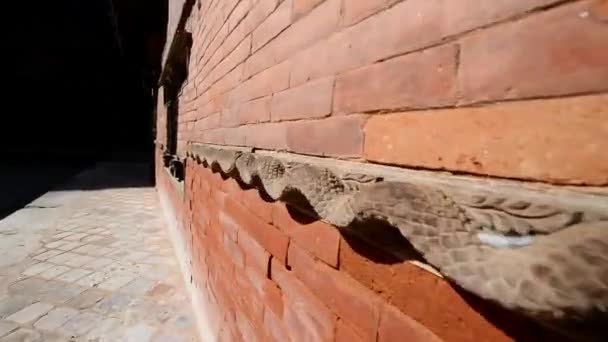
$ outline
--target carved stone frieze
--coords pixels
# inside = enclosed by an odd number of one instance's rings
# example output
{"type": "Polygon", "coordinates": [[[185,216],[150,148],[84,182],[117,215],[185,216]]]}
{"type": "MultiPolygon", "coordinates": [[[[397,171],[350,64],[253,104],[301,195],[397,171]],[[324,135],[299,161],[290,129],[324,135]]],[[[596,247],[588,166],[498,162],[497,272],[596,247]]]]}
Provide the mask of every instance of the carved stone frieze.
{"type": "Polygon", "coordinates": [[[477,178],[328,159],[210,145],[189,145],[188,157],[213,167],[250,185],[259,187],[274,200],[289,201],[294,192],[305,199],[318,218],[338,227],[345,227],[355,222],[363,223],[367,220],[382,220],[395,227],[425,259],[451,281],[479,296],[552,325],[590,329],[590,336],[597,335],[596,329],[608,319],[608,191],[604,188],[575,188],[477,178]]]}

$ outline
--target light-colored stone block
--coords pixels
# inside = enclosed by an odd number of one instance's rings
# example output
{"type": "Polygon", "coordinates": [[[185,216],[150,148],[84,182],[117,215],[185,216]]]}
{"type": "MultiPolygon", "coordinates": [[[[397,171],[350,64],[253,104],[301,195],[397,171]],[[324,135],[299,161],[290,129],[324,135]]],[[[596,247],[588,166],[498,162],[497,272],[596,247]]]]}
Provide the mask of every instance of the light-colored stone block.
{"type": "Polygon", "coordinates": [[[44,261],[48,259],[59,255],[63,253],[64,253],[64,251],[58,250],[49,250],[47,251],[46,251],[33,257],[33,259],[44,261]]]}
{"type": "Polygon", "coordinates": [[[93,271],[76,268],[66,272],[56,278],[58,280],[64,281],[67,282],[73,282],[83,277],[92,273],[92,272],[93,271]]]}
{"type": "Polygon", "coordinates": [[[27,276],[33,276],[38,274],[54,266],[53,264],[44,262],[40,262],[40,263],[35,264],[24,270],[22,273],[23,274],[27,276]]]}
{"type": "Polygon", "coordinates": [[[113,276],[107,280],[99,284],[99,288],[108,290],[112,291],[116,290],[125,285],[134,279],[134,277],[132,276],[121,275],[117,276],[113,276]]]}
{"type": "Polygon", "coordinates": [[[34,328],[42,330],[53,330],[58,328],[66,322],[73,317],[78,314],[78,310],[72,308],[64,307],[59,307],[50,311],[44,316],[34,323],[34,328]]]}
{"type": "Polygon", "coordinates": [[[52,304],[42,302],[38,302],[28,306],[21,310],[7,317],[6,319],[20,324],[25,324],[34,320],[40,317],[48,312],[53,308],[52,304]]]}
{"type": "Polygon", "coordinates": [[[70,269],[69,267],[60,265],[56,265],[37,275],[40,277],[46,279],[52,279],[65,272],[69,271],[70,269]]]}

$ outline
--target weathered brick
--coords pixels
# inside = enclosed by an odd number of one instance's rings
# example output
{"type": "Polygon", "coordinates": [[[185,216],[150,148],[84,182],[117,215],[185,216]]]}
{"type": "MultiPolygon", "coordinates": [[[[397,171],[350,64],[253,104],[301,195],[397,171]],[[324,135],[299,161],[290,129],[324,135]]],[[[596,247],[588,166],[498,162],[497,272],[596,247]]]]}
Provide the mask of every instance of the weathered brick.
{"type": "Polygon", "coordinates": [[[509,99],[518,99],[542,96],[551,96],[608,90],[608,64],[603,57],[608,56],[608,26],[596,20],[589,15],[591,1],[584,1],[558,7],[542,13],[482,31],[463,40],[461,46],[459,79],[463,103],[509,99]]]}
{"type": "Polygon", "coordinates": [[[265,124],[247,125],[247,130],[246,143],[248,146],[262,148],[278,150],[287,150],[287,123],[263,123],[265,124]]]}
{"type": "Polygon", "coordinates": [[[360,21],[361,20],[386,8],[401,0],[350,0],[344,2],[342,10],[342,25],[349,26],[360,21]]]}
{"type": "Polygon", "coordinates": [[[281,321],[280,316],[275,315],[271,310],[264,310],[264,324],[269,337],[271,337],[273,341],[290,341],[289,334],[283,322],[281,321]]]}
{"type": "Polygon", "coordinates": [[[608,1],[604,0],[596,0],[592,6],[590,14],[596,19],[604,22],[608,21],[608,1]]]}
{"type": "Polygon", "coordinates": [[[296,152],[317,155],[340,157],[356,157],[360,156],[362,152],[363,138],[362,128],[366,120],[366,116],[360,115],[351,115],[341,117],[329,118],[321,120],[289,122],[286,131],[286,140],[289,150],[296,152]]]}
{"type": "Polygon", "coordinates": [[[439,107],[450,105],[456,102],[456,68],[458,49],[456,45],[449,45],[410,54],[349,72],[337,77],[336,82],[334,105],[334,113],[350,113],[383,110],[397,108],[416,108],[439,107]]]}
{"type": "Polygon", "coordinates": [[[488,3],[480,2],[476,0],[463,0],[459,1],[444,1],[442,5],[445,7],[445,28],[446,35],[452,35],[507,19],[516,15],[533,10],[537,8],[550,5],[558,2],[561,0],[537,0],[515,1],[504,1],[488,3]]]}
{"type": "Polygon", "coordinates": [[[231,258],[236,267],[244,268],[245,262],[245,258],[243,253],[235,241],[225,234],[223,238],[223,242],[224,248],[227,253],[231,258]]]}
{"type": "Polygon", "coordinates": [[[270,280],[266,277],[266,273],[261,273],[257,270],[253,268],[246,268],[245,274],[261,300],[265,305],[269,309],[279,316],[282,316],[283,312],[283,304],[282,293],[275,283],[270,280]]]}
{"type": "Polygon", "coordinates": [[[244,230],[240,232],[238,243],[245,255],[245,263],[246,267],[255,269],[261,274],[267,274],[269,269],[270,253],[263,248],[260,244],[247,233],[248,232],[244,230]]]}
{"type": "Polygon", "coordinates": [[[338,258],[340,239],[340,234],[338,230],[330,225],[318,220],[313,220],[294,210],[289,211],[283,203],[278,203],[273,206],[272,217],[273,225],[286,232],[291,238],[291,243],[295,243],[329,265],[336,268],[338,267],[338,258]]]}
{"type": "Polygon", "coordinates": [[[370,342],[374,342],[376,341],[375,337],[365,339],[358,334],[349,324],[344,322],[344,320],[337,320],[336,332],[335,341],[338,342],[362,342],[366,341],[370,342]]]}
{"type": "Polygon", "coordinates": [[[241,205],[232,199],[226,198],[224,209],[239,225],[241,230],[245,230],[261,245],[276,258],[285,262],[287,255],[287,248],[289,240],[287,236],[274,227],[264,222],[241,205]]]}
{"type": "Polygon", "coordinates": [[[376,335],[378,325],[380,300],[374,293],[343,273],[317,262],[295,244],[290,244],[288,262],[296,276],[324,302],[331,309],[342,319],[348,322],[367,340],[372,340],[376,335]]]}
{"type": "Polygon", "coordinates": [[[245,124],[266,122],[270,120],[271,97],[266,97],[260,99],[254,100],[244,103],[238,104],[222,112],[222,126],[227,127],[232,127],[245,124]]]}
{"type": "Polygon", "coordinates": [[[210,88],[208,93],[210,97],[215,99],[220,105],[224,106],[228,99],[222,97],[227,95],[223,94],[241,84],[243,80],[243,71],[244,65],[241,63],[231,71],[220,79],[210,88]]]}
{"type": "Polygon", "coordinates": [[[224,129],[224,142],[226,145],[245,146],[247,130],[245,126],[233,128],[228,128],[224,129]]]}
{"type": "Polygon", "coordinates": [[[353,26],[336,33],[294,56],[293,63],[299,67],[293,69],[291,77],[291,85],[297,85],[313,79],[324,77],[360,67],[388,57],[419,49],[434,44],[443,38],[442,20],[443,14],[443,2],[439,1],[417,0],[410,0],[401,2],[387,10],[369,18],[353,26]]]}
{"type": "Polygon", "coordinates": [[[195,129],[198,130],[205,130],[209,129],[218,128],[220,127],[220,113],[214,113],[195,122],[195,129]]]}
{"type": "Polygon", "coordinates": [[[307,14],[315,7],[324,0],[293,0],[293,4],[292,15],[293,21],[294,21],[307,14]]]}
{"type": "Polygon", "coordinates": [[[242,83],[231,95],[230,102],[242,102],[276,93],[286,89],[289,87],[289,79],[291,68],[291,64],[288,60],[282,63],[269,68],[252,77],[252,78],[242,83]]]}
{"type": "Polygon", "coordinates": [[[313,10],[306,16],[289,27],[269,43],[250,57],[245,64],[245,77],[247,78],[283,61],[297,51],[307,46],[334,31],[338,25],[341,0],[327,0],[313,10]]]}
{"type": "Polygon", "coordinates": [[[571,98],[503,103],[481,107],[393,114],[373,117],[368,121],[365,130],[366,137],[365,158],[377,162],[438,169],[443,169],[506,177],[538,180],[556,183],[608,185],[608,159],[601,157],[608,148],[608,127],[605,119],[608,114],[608,95],[593,95],[571,98]]]}
{"type": "Polygon", "coordinates": [[[405,341],[422,341],[420,342],[433,341],[438,342],[442,340],[422,325],[393,307],[387,305],[384,308],[378,330],[378,342],[385,342],[402,340],[405,341]]]}
{"type": "Polygon", "coordinates": [[[219,144],[224,144],[224,136],[225,132],[223,128],[218,128],[220,129],[213,129],[205,131],[199,133],[195,139],[192,140],[199,141],[204,143],[219,144]]]}
{"type": "Polygon", "coordinates": [[[200,75],[208,76],[203,78],[203,80],[197,83],[197,89],[207,89],[229,72],[235,68],[249,56],[251,45],[251,37],[249,36],[242,40],[238,46],[228,54],[211,70],[205,70],[204,68],[200,75]]]}
{"type": "Polygon", "coordinates": [[[243,19],[249,14],[253,4],[252,0],[241,0],[237,5],[231,14],[226,22],[227,27],[229,32],[232,32],[243,19]]]}
{"type": "Polygon", "coordinates": [[[334,77],[313,81],[297,87],[288,89],[279,93],[274,94],[272,98],[271,117],[272,121],[280,121],[307,118],[319,118],[327,116],[331,113],[334,79],[334,77]]]}
{"type": "Polygon", "coordinates": [[[333,341],[335,334],[335,327],[336,317],[319,299],[314,296],[312,292],[296,279],[294,275],[273,258],[271,264],[271,272],[272,278],[280,287],[283,292],[285,302],[284,307],[283,321],[293,340],[300,341],[333,341]]]}
{"type": "Polygon", "coordinates": [[[274,12],[270,15],[253,31],[252,38],[252,52],[256,51],[266,44],[269,41],[275,37],[288,26],[291,24],[292,8],[292,0],[284,0],[274,12]]]}

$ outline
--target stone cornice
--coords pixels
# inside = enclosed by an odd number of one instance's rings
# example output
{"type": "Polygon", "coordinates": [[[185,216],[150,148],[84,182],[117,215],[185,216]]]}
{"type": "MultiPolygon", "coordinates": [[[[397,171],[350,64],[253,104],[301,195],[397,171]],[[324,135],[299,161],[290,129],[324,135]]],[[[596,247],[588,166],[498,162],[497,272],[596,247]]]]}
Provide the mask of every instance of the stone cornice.
{"type": "Polygon", "coordinates": [[[477,178],[344,161],[222,146],[191,144],[188,149],[187,156],[261,190],[274,200],[281,200],[300,207],[302,203],[290,203],[292,198],[305,198],[307,210],[320,219],[338,227],[348,227],[355,222],[364,223],[368,220],[381,220],[396,228],[426,260],[451,281],[479,296],[563,330],[577,329],[577,333],[586,333],[592,338],[602,334],[601,325],[608,317],[608,192],[606,188],[555,187],[543,184],[477,178]]]}

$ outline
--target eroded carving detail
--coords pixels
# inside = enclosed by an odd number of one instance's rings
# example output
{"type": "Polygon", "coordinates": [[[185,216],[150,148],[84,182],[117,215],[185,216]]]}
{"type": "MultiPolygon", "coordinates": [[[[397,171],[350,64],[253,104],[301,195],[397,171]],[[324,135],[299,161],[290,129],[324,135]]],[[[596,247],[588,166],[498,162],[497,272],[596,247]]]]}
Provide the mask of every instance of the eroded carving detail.
{"type": "Polygon", "coordinates": [[[450,280],[481,297],[553,325],[557,322],[592,322],[592,331],[608,319],[608,196],[567,191],[560,193],[545,193],[541,190],[522,188],[515,191],[506,191],[505,187],[489,185],[468,189],[464,185],[448,186],[446,182],[433,184],[425,180],[410,179],[381,181],[386,178],[382,173],[368,174],[345,173],[342,167],[334,170],[317,164],[312,157],[310,163],[290,160],[284,156],[254,153],[247,150],[228,150],[208,145],[191,145],[188,156],[209,165],[216,165],[226,174],[238,175],[244,183],[251,184],[258,180],[264,191],[274,200],[287,200],[290,192],[296,191],[307,199],[315,214],[321,219],[338,227],[345,227],[355,221],[378,219],[385,221],[398,229],[424,257],[431,264],[450,280]],[[522,237],[527,243],[487,243],[493,236],[505,239],[522,237]]]}

